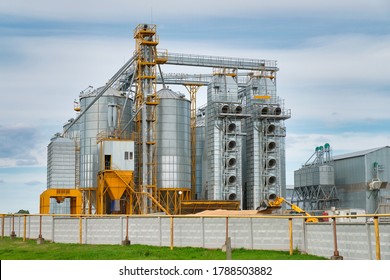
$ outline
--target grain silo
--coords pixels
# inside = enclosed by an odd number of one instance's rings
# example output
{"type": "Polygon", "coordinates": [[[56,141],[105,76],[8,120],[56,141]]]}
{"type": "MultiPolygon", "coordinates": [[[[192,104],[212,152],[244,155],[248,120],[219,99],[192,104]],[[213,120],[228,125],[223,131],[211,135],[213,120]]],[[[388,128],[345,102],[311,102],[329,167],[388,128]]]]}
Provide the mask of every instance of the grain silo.
{"type": "Polygon", "coordinates": [[[191,189],[191,149],[190,126],[190,102],[183,95],[166,88],[158,91],[159,104],[157,108],[157,160],[158,164],[157,169],[157,185],[162,203],[170,209],[177,208],[177,199],[188,193],[191,189]]]}
{"type": "Polygon", "coordinates": [[[96,204],[95,199],[95,191],[97,187],[97,175],[99,171],[99,151],[97,143],[99,139],[112,138],[117,138],[118,136],[125,137],[130,135],[130,125],[123,133],[122,131],[131,120],[132,108],[132,100],[128,99],[120,92],[110,87],[99,99],[95,101],[96,97],[103,88],[98,89],[80,94],[80,103],[81,115],[88,107],[88,110],[80,117],[80,187],[84,192],[84,210],[89,213],[93,213],[96,204]],[[90,106],[91,102],[94,105],[90,106]]]}
{"type": "MultiPolygon", "coordinates": [[[[48,192],[55,189],[67,190],[68,189],[76,189],[76,142],[70,139],[62,137],[58,132],[51,140],[47,149],[47,186],[48,192]]],[[[47,196],[41,196],[41,202],[46,199],[46,205],[48,213],[57,214],[70,214],[71,204],[71,198],[59,196],[55,198],[45,195],[47,196]]]]}

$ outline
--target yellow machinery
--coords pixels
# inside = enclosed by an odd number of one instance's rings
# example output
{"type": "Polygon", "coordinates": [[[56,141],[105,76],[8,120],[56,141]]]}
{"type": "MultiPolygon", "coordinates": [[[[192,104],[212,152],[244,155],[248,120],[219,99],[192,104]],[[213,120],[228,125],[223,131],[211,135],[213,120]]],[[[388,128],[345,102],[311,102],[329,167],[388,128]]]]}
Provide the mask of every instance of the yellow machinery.
{"type": "Polygon", "coordinates": [[[289,202],[282,197],[278,196],[275,194],[270,194],[268,200],[264,200],[262,201],[258,210],[260,212],[273,213],[271,212],[277,209],[280,209],[282,204],[284,202],[290,206],[292,210],[293,210],[298,213],[301,213],[310,218],[305,219],[307,220],[305,221],[315,223],[319,222],[319,220],[308,213],[307,212],[296,205],[289,202]]]}
{"type": "Polygon", "coordinates": [[[66,198],[70,198],[70,214],[81,214],[82,204],[82,194],[80,190],[76,189],[48,189],[40,195],[40,214],[50,214],[50,202],[51,198],[55,198],[57,203],[62,203],[66,198]]]}

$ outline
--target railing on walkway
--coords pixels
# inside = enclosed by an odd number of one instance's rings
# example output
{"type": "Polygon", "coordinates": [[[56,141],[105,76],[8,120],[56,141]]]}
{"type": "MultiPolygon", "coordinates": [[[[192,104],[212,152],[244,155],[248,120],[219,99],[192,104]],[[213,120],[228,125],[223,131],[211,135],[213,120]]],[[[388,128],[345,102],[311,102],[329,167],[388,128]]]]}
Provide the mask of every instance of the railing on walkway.
{"type": "MultiPolygon", "coordinates": [[[[224,223],[224,230],[220,227],[216,230],[221,239],[223,235],[226,243],[230,240],[230,234],[229,229],[232,231],[237,231],[237,224],[231,225],[231,221],[235,221],[243,219],[251,219],[250,233],[253,243],[253,238],[254,232],[252,223],[253,219],[274,219],[284,221],[288,221],[288,228],[282,230],[288,233],[289,244],[288,249],[291,256],[294,252],[294,241],[293,220],[298,226],[297,220],[302,220],[303,236],[307,235],[306,229],[312,224],[318,223],[305,223],[305,216],[278,216],[274,215],[250,216],[214,216],[180,215],[176,216],[134,215],[129,216],[123,215],[66,215],[54,214],[50,215],[28,214],[1,214],[1,239],[8,235],[12,238],[18,237],[22,237],[24,241],[28,239],[32,239],[43,240],[43,219],[50,219],[51,225],[50,229],[52,242],[55,238],[55,230],[54,226],[55,222],[62,223],[62,228],[68,228],[70,225],[65,222],[71,220],[73,227],[77,227],[75,219],[78,220],[78,228],[73,228],[73,239],[78,231],[78,243],[83,244],[83,236],[86,241],[87,231],[87,220],[99,221],[101,219],[120,220],[119,229],[122,238],[125,231],[125,236],[122,240],[122,244],[129,244],[129,219],[158,219],[160,224],[159,230],[160,240],[162,235],[167,239],[168,222],[164,220],[169,219],[169,246],[173,250],[175,246],[175,223],[184,219],[201,219],[202,223],[201,227],[204,235],[204,219],[218,219],[224,223]],[[161,224],[162,219],[166,227],[166,231],[164,235],[161,224]],[[15,220],[17,219],[18,231],[16,231],[15,220]],[[31,218],[35,220],[32,230],[31,218]],[[6,220],[9,234],[5,232],[6,226],[6,220]]],[[[370,222],[358,224],[373,225],[374,229],[375,243],[375,259],[381,260],[381,246],[379,225],[389,224],[387,223],[380,223],[379,218],[386,217],[390,217],[390,214],[366,214],[364,215],[315,216],[320,219],[327,219],[331,222],[321,222],[317,224],[331,224],[333,239],[333,254],[332,259],[343,259],[339,252],[337,233],[337,219],[346,218],[350,219],[363,218],[370,222]]],[[[186,230],[181,227],[179,233],[184,235],[186,230]]],[[[98,225],[94,225],[94,230],[99,232],[98,225]]],[[[62,230],[58,235],[67,233],[62,230]]],[[[273,227],[264,230],[273,231],[273,227]]],[[[367,234],[371,237],[371,233],[367,229],[367,234]]],[[[386,236],[390,236],[390,232],[386,232],[386,236]]],[[[284,228],[286,223],[281,223],[284,228]]],[[[134,228],[133,232],[140,229],[134,228]]],[[[384,229],[390,229],[387,225],[384,229]]],[[[89,229],[91,235],[93,230],[89,229]]],[[[300,235],[301,231],[295,234],[300,235]]]]}

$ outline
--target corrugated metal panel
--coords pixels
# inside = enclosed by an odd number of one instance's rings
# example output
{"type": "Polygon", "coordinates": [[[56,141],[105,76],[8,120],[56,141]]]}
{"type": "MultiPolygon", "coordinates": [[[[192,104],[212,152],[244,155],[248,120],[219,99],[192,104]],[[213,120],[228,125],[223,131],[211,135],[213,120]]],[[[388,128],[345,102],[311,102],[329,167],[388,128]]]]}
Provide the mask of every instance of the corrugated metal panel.
{"type": "Polygon", "coordinates": [[[204,150],[205,140],[205,127],[204,125],[202,126],[197,126],[196,129],[196,198],[200,200],[202,193],[202,183],[203,179],[202,174],[202,166],[204,150]]]}
{"type": "Polygon", "coordinates": [[[157,154],[158,169],[157,176],[157,186],[160,188],[191,188],[191,149],[190,126],[190,104],[189,100],[185,99],[183,95],[180,95],[168,89],[164,89],[157,92],[161,102],[157,108],[157,118],[158,122],[157,129],[157,141],[158,145],[157,154]]]}
{"type": "Polygon", "coordinates": [[[373,172],[374,170],[374,163],[377,163],[379,168],[378,174],[377,174],[380,180],[390,182],[390,147],[388,146],[387,146],[372,152],[366,155],[366,168],[367,178],[370,179],[377,175],[373,172]]]}
{"type": "Polygon", "coordinates": [[[242,181],[242,170],[241,121],[237,116],[240,114],[236,109],[240,103],[238,99],[238,86],[235,80],[230,76],[220,75],[216,75],[208,87],[207,94],[206,125],[206,135],[205,148],[207,152],[207,176],[205,188],[207,195],[206,199],[215,200],[237,200],[241,201],[242,181]],[[229,141],[234,141],[235,144],[228,147],[229,141]]]}
{"type": "Polygon", "coordinates": [[[66,138],[58,137],[53,138],[48,146],[47,161],[47,184],[48,188],[75,188],[76,186],[75,176],[76,166],[76,143],[72,140],[66,138]]]}
{"type": "Polygon", "coordinates": [[[366,182],[365,161],[364,155],[358,157],[348,158],[340,160],[334,161],[335,173],[335,186],[345,185],[363,182],[366,182]]]}
{"type": "MultiPolygon", "coordinates": [[[[378,202],[374,195],[368,191],[368,183],[374,178],[378,177],[382,181],[390,182],[389,168],[390,164],[390,149],[389,145],[384,147],[366,150],[350,154],[348,155],[355,155],[341,158],[335,161],[335,183],[339,191],[342,207],[352,207],[365,209],[367,213],[372,213],[376,211],[378,202]],[[379,168],[378,173],[374,172],[374,163],[378,164],[379,168]]],[[[379,191],[379,196],[382,197],[389,194],[390,190],[383,189],[379,191]]]]}
{"type": "Polygon", "coordinates": [[[317,186],[321,185],[323,186],[330,185],[334,185],[334,171],[332,166],[327,165],[315,166],[305,167],[295,171],[294,173],[295,187],[312,186],[317,186]]]}
{"type": "Polygon", "coordinates": [[[363,156],[365,155],[381,149],[386,148],[390,148],[390,146],[383,146],[385,147],[381,147],[364,150],[351,153],[335,156],[333,156],[333,159],[336,160],[344,159],[354,157],[363,156]]]}
{"type": "MultiPolygon", "coordinates": [[[[83,188],[93,188],[97,187],[97,174],[99,170],[99,156],[97,142],[97,134],[101,132],[108,132],[110,128],[109,125],[109,117],[111,120],[112,114],[112,110],[113,106],[117,106],[118,109],[123,108],[126,98],[114,89],[110,88],[94,104],[80,119],[80,186],[83,188]]],[[[102,88],[100,88],[92,92],[82,96],[80,100],[81,111],[83,111],[94,99],[97,94],[102,88]]],[[[131,114],[132,100],[127,100],[126,107],[121,118],[120,128],[122,128],[131,120],[131,114]]],[[[125,131],[130,132],[130,127],[125,131]]]]}

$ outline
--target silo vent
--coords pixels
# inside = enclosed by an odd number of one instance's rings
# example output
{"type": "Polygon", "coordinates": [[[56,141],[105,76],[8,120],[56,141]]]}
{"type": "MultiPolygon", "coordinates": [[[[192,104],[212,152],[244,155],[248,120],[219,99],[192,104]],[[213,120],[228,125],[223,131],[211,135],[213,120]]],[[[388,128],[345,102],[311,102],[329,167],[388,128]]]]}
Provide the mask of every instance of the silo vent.
{"type": "Polygon", "coordinates": [[[234,158],[229,158],[226,162],[226,166],[232,168],[230,167],[234,167],[236,164],[236,159],[234,158]]]}
{"type": "Polygon", "coordinates": [[[226,145],[226,149],[229,149],[230,150],[235,148],[236,146],[236,142],[235,140],[232,140],[228,141],[226,145]]]}

